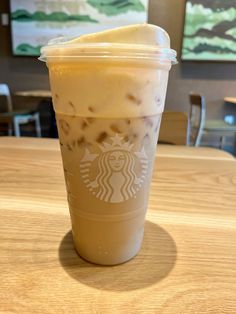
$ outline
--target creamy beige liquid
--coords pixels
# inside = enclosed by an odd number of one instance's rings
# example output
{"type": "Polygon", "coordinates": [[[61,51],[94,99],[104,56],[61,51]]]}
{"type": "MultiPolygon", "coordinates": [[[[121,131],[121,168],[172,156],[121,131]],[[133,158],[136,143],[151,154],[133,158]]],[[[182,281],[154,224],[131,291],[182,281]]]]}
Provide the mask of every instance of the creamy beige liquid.
{"type": "MultiPolygon", "coordinates": [[[[78,252],[83,258],[95,263],[107,265],[122,263],[133,257],[138,251],[141,245],[151,177],[162,111],[164,106],[170,63],[155,63],[139,60],[88,58],[75,60],[49,59],[47,62],[49,69],[54,108],[56,113],[70,211],[75,245],[78,252]]],[[[95,41],[106,40],[111,42],[112,38],[119,41],[123,38],[127,43],[130,39],[130,34],[138,41],[155,39],[155,32],[160,32],[161,41],[169,46],[169,40],[165,32],[154,26],[140,26],[127,29],[121,35],[116,30],[113,37],[109,32],[97,36],[88,36],[88,40],[95,41]]],[[[80,42],[86,42],[87,37],[81,37],[80,42]]]]}
{"type": "Polygon", "coordinates": [[[116,264],[128,259],[134,255],[140,246],[143,232],[144,218],[147,206],[149,187],[156,147],[157,138],[160,122],[160,115],[148,117],[126,119],[102,118],[84,118],[62,115],[58,114],[57,118],[60,140],[70,211],[72,219],[72,228],[76,247],[81,255],[88,260],[102,264],[116,264]]]}
{"type": "Polygon", "coordinates": [[[50,72],[54,104],[57,120],[70,209],[75,246],[81,256],[90,261],[101,264],[116,264],[126,261],[136,254],[140,247],[143,235],[143,229],[148,200],[149,188],[161,116],[161,108],[165,98],[167,72],[160,70],[134,65],[126,68],[124,64],[104,65],[98,68],[89,66],[76,67],[66,64],[50,67],[50,72]],[[67,111],[60,109],[65,106],[67,111]],[[88,163],[84,158],[90,159],[88,163]]]}

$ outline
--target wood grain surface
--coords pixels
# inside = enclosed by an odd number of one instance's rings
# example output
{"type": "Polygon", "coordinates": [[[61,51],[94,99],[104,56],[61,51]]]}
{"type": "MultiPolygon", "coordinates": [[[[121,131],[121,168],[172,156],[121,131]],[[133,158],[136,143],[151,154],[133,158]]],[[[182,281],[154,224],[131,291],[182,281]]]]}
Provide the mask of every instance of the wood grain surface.
{"type": "Polygon", "coordinates": [[[182,112],[164,111],[162,115],[158,141],[161,143],[180,145],[186,145],[189,141],[189,126],[188,115],[186,112],[182,112]]]}
{"type": "Polygon", "coordinates": [[[225,97],[224,100],[226,102],[236,104],[236,97],[225,97]]]}
{"type": "MultiPolygon", "coordinates": [[[[234,159],[234,156],[229,153],[222,150],[217,149],[209,147],[202,147],[180,146],[179,144],[177,148],[175,145],[170,145],[158,144],[157,156],[173,158],[181,158],[185,157],[195,159],[218,159],[222,160],[227,159],[234,159]]],[[[11,148],[24,149],[25,147],[28,149],[59,151],[59,140],[44,138],[43,140],[40,138],[23,137],[19,138],[13,137],[1,137],[0,144],[0,148],[11,148]]]]}
{"type": "MultiPolygon", "coordinates": [[[[92,265],[79,258],[73,247],[59,148],[56,140],[34,139],[0,139],[0,313],[138,313],[177,314],[236,314],[236,162],[230,158],[208,156],[199,158],[183,155],[176,145],[169,150],[165,145],[165,156],[159,155],[156,162],[147,217],[144,242],[140,253],[129,262],[118,266],[108,267],[92,265]]],[[[195,147],[196,157],[199,150],[195,147]]]]}
{"type": "Polygon", "coordinates": [[[50,90],[26,90],[24,91],[16,91],[14,94],[14,95],[19,96],[30,97],[47,98],[51,98],[52,96],[52,94],[50,90]]]}

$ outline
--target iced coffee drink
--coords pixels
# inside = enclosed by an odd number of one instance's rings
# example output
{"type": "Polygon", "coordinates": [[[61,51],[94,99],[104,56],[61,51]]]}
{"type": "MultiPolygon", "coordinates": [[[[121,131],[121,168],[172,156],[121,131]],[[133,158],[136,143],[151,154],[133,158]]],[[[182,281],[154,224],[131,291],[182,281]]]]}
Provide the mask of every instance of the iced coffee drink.
{"type": "Polygon", "coordinates": [[[164,105],[170,64],[175,61],[175,52],[169,48],[169,38],[166,32],[157,26],[141,24],[84,36],[67,42],[55,43],[43,48],[42,53],[48,65],[61,149],[75,247],[81,257],[92,262],[105,265],[112,265],[124,262],[136,255],[140,248],[143,236],[144,224],[159,128],[164,105]]]}

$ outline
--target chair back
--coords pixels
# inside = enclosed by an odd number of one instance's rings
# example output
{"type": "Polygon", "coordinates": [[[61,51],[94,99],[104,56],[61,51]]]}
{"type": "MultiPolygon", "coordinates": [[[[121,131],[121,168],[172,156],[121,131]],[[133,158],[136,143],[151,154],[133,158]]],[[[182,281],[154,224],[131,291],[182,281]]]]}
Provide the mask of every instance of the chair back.
{"type": "Polygon", "coordinates": [[[10,112],[13,110],[12,107],[12,102],[9,88],[7,84],[0,84],[0,96],[4,96],[6,97],[7,107],[7,111],[10,112]]]}
{"type": "Polygon", "coordinates": [[[171,112],[165,111],[167,112],[163,112],[159,135],[159,139],[158,142],[164,144],[184,145],[188,145],[189,143],[189,127],[188,114],[184,112],[171,112]]]}
{"type": "Polygon", "coordinates": [[[201,139],[205,123],[205,119],[206,107],[205,97],[203,95],[196,93],[191,93],[189,94],[190,108],[190,118],[191,136],[191,140],[194,146],[199,146],[200,144],[201,139]]]}

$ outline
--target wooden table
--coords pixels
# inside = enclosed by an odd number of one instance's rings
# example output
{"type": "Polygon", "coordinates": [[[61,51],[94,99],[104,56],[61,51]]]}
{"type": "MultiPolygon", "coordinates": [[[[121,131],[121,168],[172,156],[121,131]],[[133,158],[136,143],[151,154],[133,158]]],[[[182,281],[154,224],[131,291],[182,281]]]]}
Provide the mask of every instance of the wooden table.
{"type": "Polygon", "coordinates": [[[206,122],[204,128],[205,131],[216,132],[221,132],[221,134],[224,134],[224,132],[228,132],[235,133],[236,131],[236,125],[232,124],[234,125],[229,124],[222,120],[209,120],[207,121],[206,122]]]}
{"type": "Polygon", "coordinates": [[[236,104],[236,97],[225,97],[224,100],[224,102],[229,103],[231,103],[236,104]]]}
{"type": "Polygon", "coordinates": [[[122,265],[111,267],[102,267],[90,264],[79,258],[73,248],[62,168],[57,140],[0,138],[0,284],[0,313],[104,313],[213,314],[236,314],[236,162],[231,156],[215,150],[210,149],[208,155],[206,147],[203,152],[198,148],[189,148],[160,146],[153,179],[146,225],[145,237],[141,251],[133,260],[122,265]]]}
{"type": "Polygon", "coordinates": [[[19,96],[30,97],[47,98],[51,98],[52,96],[51,91],[49,90],[26,90],[24,91],[16,91],[14,94],[14,95],[19,96]]]}

